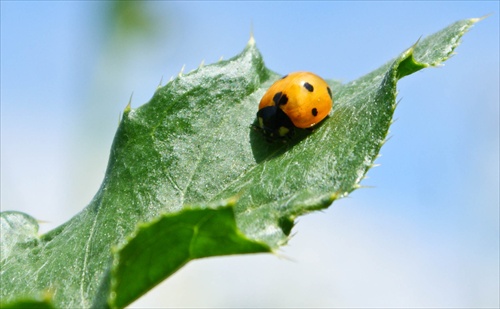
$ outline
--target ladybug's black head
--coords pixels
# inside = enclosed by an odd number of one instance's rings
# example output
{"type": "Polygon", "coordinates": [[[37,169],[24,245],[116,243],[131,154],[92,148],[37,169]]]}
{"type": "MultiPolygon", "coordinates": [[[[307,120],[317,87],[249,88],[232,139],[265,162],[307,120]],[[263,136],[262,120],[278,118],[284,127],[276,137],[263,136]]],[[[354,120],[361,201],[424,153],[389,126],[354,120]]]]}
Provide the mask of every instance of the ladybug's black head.
{"type": "Polygon", "coordinates": [[[295,128],[292,122],[288,116],[284,113],[282,109],[275,105],[273,106],[268,106],[261,109],[257,112],[258,127],[269,142],[274,140],[286,137],[292,137],[295,128]]]}

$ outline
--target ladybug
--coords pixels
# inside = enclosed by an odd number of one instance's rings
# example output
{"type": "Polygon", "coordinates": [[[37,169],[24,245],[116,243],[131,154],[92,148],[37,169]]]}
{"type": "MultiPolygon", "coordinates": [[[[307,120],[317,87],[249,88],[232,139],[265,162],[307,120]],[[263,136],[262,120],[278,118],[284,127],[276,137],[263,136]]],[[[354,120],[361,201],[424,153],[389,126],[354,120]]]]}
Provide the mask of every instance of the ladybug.
{"type": "Polygon", "coordinates": [[[329,86],[321,77],[309,72],[294,72],[283,77],[271,86],[261,99],[257,116],[258,123],[256,129],[261,132],[269,142],[287,137],[292,138],[295,128],[310,129],[328,116],[333,104],[332,92],[329,86]]]}

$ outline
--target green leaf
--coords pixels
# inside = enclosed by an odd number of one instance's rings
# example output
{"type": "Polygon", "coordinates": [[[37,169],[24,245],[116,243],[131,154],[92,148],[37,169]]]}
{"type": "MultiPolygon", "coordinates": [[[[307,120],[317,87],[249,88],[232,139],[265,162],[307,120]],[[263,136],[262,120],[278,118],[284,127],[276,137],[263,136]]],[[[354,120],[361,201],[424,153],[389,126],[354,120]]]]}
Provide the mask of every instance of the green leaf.
{"type": "Polygon", "coordinates": [[[429,66],[436,66],[451,56],[461,37],[478,19],[470,19],[458,22],[433,35],[421,40],[398,57],[371,73],[347,84],[330,81],[335,103],[331,115],[312,132],[301,131],[288,143],[267,143],[252,127],[259,100],[269,86],[281,76],[265,68],[263,60],[252,39],[242,53],[231,59],[202,67],[186,75],[182,75],[157,90],[150,102],[136,109],[127,107],[115,137],[105,178],[101,187],[89,205],[67,223],[41,237],[37,235],[37,225],[33,218],[19,213],[5,212],[0,215],[2,229],[1,260],[1,295],[3,303],[9,302],[14,307],[27,299],[39,303],[45,294],[56,307],[124,307],[191,260],[211,256],[246,253],[270,252],[287,243],[296,218],[308,212],[328,207],[333,201],[355,190],[376,158],[385,141],[396,105],[396,86],[398,79],[429,66]]]}
{"type": "Polygon", "coordinates": [[[140,225],[138,231],[134,234],[123,248],[115,253],[111,303],[120,307],[126,305],[132,296],[139,296],[144,293],[144,286],[153,286],[160,282],[192,259],[241,253],[269,252],[268,246],[247,240],[236,227],[232,205],[211,209],[186,209],[175,215],[164,215],[148,223],[140,225]]]}

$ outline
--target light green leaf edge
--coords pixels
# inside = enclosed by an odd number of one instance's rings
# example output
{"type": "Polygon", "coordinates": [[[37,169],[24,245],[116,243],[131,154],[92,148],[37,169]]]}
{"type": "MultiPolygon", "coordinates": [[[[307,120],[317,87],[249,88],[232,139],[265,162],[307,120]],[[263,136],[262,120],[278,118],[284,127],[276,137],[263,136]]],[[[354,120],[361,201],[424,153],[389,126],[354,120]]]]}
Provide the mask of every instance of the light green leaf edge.
{"type": "MultiPolygon", "coordinates": [[[[142,234],[155,229],[162,218],[177,216],[172,209],[160,216],[161,210],[157,208],[147,207],[134,216],[150,222],[141,225],[132,237],[124,237],[130,232],[130,222],[116,221],[114,225],[116,234],[104,233],[95,239],[99,216],[108,203],[112,205],[126,204],[126,200],[120,198],[120,191],[106,195],[108,182],[114,169],[116,151],[119,141],[115,138],[107,174],[100,191],[88,207],[69,222],[41,237],[36,236],[38,225],[27,215],[10,212],[1,212],[2,232],[1,286],[10,285],[9,289],[2,288],[2,307],[7,305],[16,306],[16,300],[31,298],[36,302],[52,294],[54,303],[61,307],[102,306],[107,300],[112,307],[126,306],[139,295],[122,295],[117,277],[126,275],[126,267],[122,274],[120,266],[127,264],[119,258],[142,234]],[[73,262],[68,265],[60,258],[62,254],[56,255],[58,246],[77,249],[79,254],[69,254],[73,262]],[[110,260],[102,257],[108,255],[105,250],[122,238],[114,252],[113,272],[110,279],[110,260]],[[20,219],[26,220],[25,224],[14,224],[4,230],[4,224],[20,219]],[[69,278],[81,275],[75,287],[75,281],[69,278]],[[66,266],[55,275],[52,270],[66,266]],[[32,270],[18,266],[34,266],[32,270]],[[47,260],[47,251],[54,260],[47,260]],[[74,291],[79,291],[79,297],[75,297],[74,291]],[[34,281],[34,286],[25,286],[34,281]],[[95,220],[85,220],[93,216],[95,220]],[[74,233],[75,228],[82,233],[74,233]],[[108,290],[112,281],[112,291],[108,290]],[[62,246],[58,240],[64,240],[62,246]]],[[[192,211],[212,211],[216,209],[225,214],[230,210],[235,218],[235,223],[243,234],[236,229],[233,234],[238,236],[238,241],[254,247],[255,252],[270,250],[285,243],[296,217],[311,211],[327,207],[337,198],[341,197],[356,189],[375,159],[384,142],[395,106],[396,84],[398,79],[428,66],[436,66],[451,56],[461,37],[478,19],[470,19],[458,22],[416,44],[395,60],[359,79],[345,85],[331,82],[336,101],[332,115],[315,133],[304,139],[293,141],[285,146],[265,145],[251,137],[255,157],[259,167],[267,162],[292,157],[294,152],[307,150],[314,139],[325,138],[335,124],[340,132],[349,128],[338,126],[340,120],[349,110],[349,104],[356,94],[356,90],[379,81],[381,96],[391,96],[378,116],[387,120],[387,130],[380,135],[368,137],[378,146],[369,152],[348,185],[340,185],[320,194],[308,189],[288,198],[285,205],[268,204],[268,209],[278,209],[277,213],[266,220],[254,220],[267,217],[258,214],[262,208],[248,214],[249,201],[257,192],[243,186],[226,187],[223,193],[214,195],[209,204],[216,205],[218,201],[232,197],[236,203],[230,202],[225,205],[219,203],[219,207],[194,207],[178,212],[179,217],[192,211]],[[451,43],[442,49],[442,40],[446,40],[451,43]],[[270,226],[278,227],[273,229],[264,229],[270,226]]],[[[228,61],[214,65],[226,65],[246,55],[257,56],[257,67],[262,66],[260,80],[268,80],[262,84],[255,80],[254,92],[246,93],[254,105],[262,93],[279,76],[265,69],[254,44],[250,43],[242,54],[228,61]]],[[[132,175],[114,175],[116,182],[133,180],[132,175]]],[[[351,148],[334,155],[338,158],[343,158],[355,149],[351,148]]],[[[128,216],[126,209],[115,209],[114,215],[128,216]]],[[[165,277],[184,264],[185,260],[172,271],[158,270],[165,277]]],[[[126,109],[123,120],[133,115],[134,110],[126,109]]],[[[189,259],[203,257],[203,253],[190,255],[189,259]]],[[[149,197],[141,200],[147,205],[153,201],[149,197]]],[[[143,286],[142,294],[152,287],[143,286]]],[[[123,129],[123,121],[116,135],[123,129]]],[[[232,73],[228,71],[227,77],[232,78],[232,73]]],[[[171,83],[181,80],[182,76],[171,83]]]]}

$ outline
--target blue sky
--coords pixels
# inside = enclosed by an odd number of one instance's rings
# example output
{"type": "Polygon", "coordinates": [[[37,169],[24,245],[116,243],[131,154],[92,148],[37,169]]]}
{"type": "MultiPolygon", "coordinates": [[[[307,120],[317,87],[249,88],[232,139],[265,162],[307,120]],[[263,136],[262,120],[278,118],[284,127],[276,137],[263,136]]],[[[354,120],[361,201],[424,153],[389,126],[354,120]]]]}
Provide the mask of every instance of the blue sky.
{"type": "Polygon", "coordinates": [[[246,45],[251,29],[268,67],[283,74],[298,70],[312,71],[324,77],[349,81],[367,73],[394,57],[418,40],[460,19],[492,14],[466,34],[456,53],[443,67],[426,69],[403,79],[399,84],[399,103],[389,141],[382,149],[377,168],[370,170],[363,184],[372,188],[360,189],[323,212],[300,218],[295,237],[283,251],[288,260],[271,256],[246,256],[202,260],[190,264],[140,301],[135,306],[325,306],[329,307],[392,306],[468,307],[499,306],[499,1],[418,2],[147,2],[146,10],[155,17],[151,36],[123,39],[106,20],[108,4],[97,2],[12,2],[1,1],[1,209],[24,211],[43,221],[42,232],[61,224],[85,207],[97,190],[103,177],[118,118],[133,91],[132,107],[137,107],[148,101],[162,78],[165,82],[185,65],[185,73],[196,68],[203,59],[206,64],[238,54],[246,45]],[[199,290],[196,299],[184,291],[199,290]]]}

